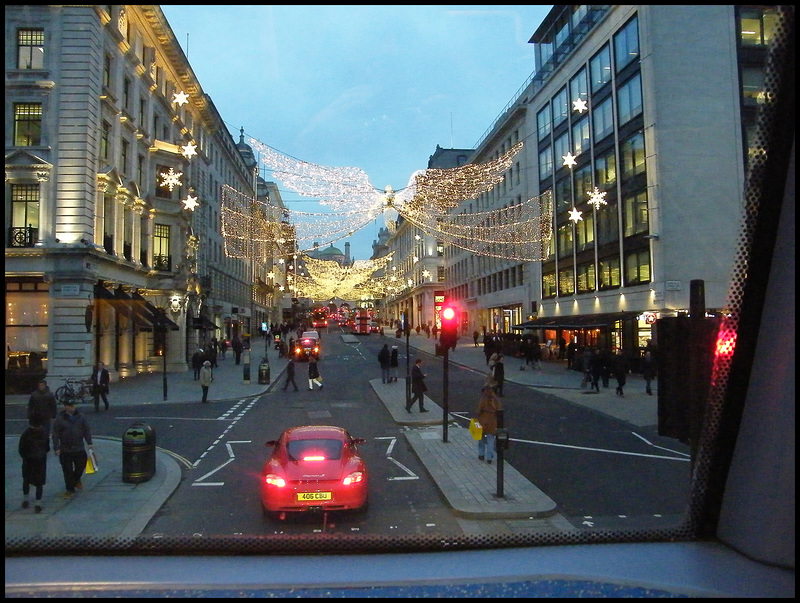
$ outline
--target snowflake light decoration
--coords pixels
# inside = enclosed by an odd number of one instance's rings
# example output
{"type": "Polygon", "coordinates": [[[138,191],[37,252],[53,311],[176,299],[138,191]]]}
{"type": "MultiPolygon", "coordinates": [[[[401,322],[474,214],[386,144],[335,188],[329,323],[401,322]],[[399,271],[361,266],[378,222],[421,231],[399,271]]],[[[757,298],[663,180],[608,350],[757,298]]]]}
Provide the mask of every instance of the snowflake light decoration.
{"type": "Polygon", "coordinates": [[[587,103],[584,99],[579,98],[572,102],[572,106],[573,110],[579,113],[583,113],[581,112],[588,110],[587,103]]]}
{"type": "Polygon", "coordinates": [[[189,95],[182,91],[181,92],[173,94],[172,102],[181,106],[188,103],[189,95]]]}
{"type": "Polygon", "coordinates": [[[577,156],[573,156],[571,152],[569,152],[564,156],[562,156],[563,162],[564,160],[563,166],[567,166],[571,168],[575,166],[577,164],[576,157],[577,156]]]}
{"type": "Polygon", "coordinates": [[[181,147],[181,151],[182,155],[188,159],[190,159],[197,154],[196,150],[197,146],[191,142],[181,147]]]}
{"type": "Polygon", "coordinates": [[[183,174],[182,172],[175,172],[173,168],[169,168],[168,172],[158,174],[163,179],[160,186],[165,186],[171,191],[177,186],[181,186],[181,182],[180,179],[183,174]]]}
{"type": "Polygon", "coordinates": [[[573,221],[575,223],[583,219],[582,216],[582,212],[573,207],[570,211],[569,213],[570,215],[569,220],[573,221]]]}
{"type": "Polygon", "coordinates": [[[607,193],[605,191],[601,191],[596,187],[594,187],[593,191],[589,193],[589,203],[594,205],[595,209],[599,210],[601,205],[607,205],[607,203],[604,199],[607,193]]]}
{"type": "Polygon", "coordinates": [[[184,209],[194,211],[199,204],[197,197],[191,195],[187,195],[187,197],[184,201],[183,199],[184,209]]]}

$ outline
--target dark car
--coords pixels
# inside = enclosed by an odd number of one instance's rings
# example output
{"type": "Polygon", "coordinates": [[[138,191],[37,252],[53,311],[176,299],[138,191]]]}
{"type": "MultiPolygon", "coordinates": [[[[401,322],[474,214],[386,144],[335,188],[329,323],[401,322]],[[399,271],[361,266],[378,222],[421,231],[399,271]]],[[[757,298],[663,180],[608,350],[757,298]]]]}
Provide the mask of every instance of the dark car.
{"type": "Polygon", "coordinates": [[[285,519],[287,512],[298,512],[344,510],[365,510],[368,502],[368,471],[364,460],[359,454],[358,446],[365,443],[364,438],[354,438],[342,427],[324,425],[320,426],[302,426],[286,429],[277,440],[269,440],[265,445],[274,449],[262,469],[261,490],[262,507],[266,514],[277,519],[285,519]]]}
{"type": "Polygon", "coordinates": [[[299,339],[294,344],[294,348],[291,352],[296,360],[307,360],[312,354],[319,360],[321,356],[320,338],[318,332],[314,331],[305,331],[299,339]]]}

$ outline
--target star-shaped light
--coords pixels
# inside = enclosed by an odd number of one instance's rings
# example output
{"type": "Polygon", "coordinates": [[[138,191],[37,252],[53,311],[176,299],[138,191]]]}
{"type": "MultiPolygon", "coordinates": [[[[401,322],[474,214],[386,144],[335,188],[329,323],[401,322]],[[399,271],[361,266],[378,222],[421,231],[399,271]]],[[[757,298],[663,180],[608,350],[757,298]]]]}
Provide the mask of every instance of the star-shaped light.
{"type": "Polygon", "coordinates": [[[181,147],[183,156],[190,160],[194,155],[198,155],[196,151],[197,146],[191,142],[181,147]]]}
{"type": "Polygon", "coordinates": [[[588,109],[587,103],[584,99],[578,98],[577,100],[573,101],[572,106],[574,111],[581,113],[588,109]]]}
{"type": "Polygon", "coordinates": [[[427,270],[423,270],[422,275],[423,277],[427,279],[429,278],[431,274],[429,270],[425,269],[427,270]]]}
{"type": "Polygon", "coordinates": [[[163,180],[162,179],[161,186],[167,187],[171,192],[175,186],[180,186],[181,184],[180,178],[183,175],[182,172],[175,172],[173,168],[169,168],[168,172],[159,174],[163,180]]]}
{"type": "Polygon", "coordinates": [[[182,91],[181,92],[173,94],[172,102],[177,104],[181,106],[188,103],[188,99],[189,95],[182,91]]]}
{"type": "Polygon", "coordinates": [[[266,276],[270,279],[274,279],[275,275],[276,274],[272,271],[269,271],[266,276]]]}
{"type": "Polygon", "coordinates": [[[582,212],[573,207],[570,211],[569,213],[570,215],[569,219],[575,223],[579,222],[578,221],[583,219],[582,216],[582,212]]]}
{"type": "Polygon", "coordinates": [[[186,199],[183,200],[184,208],[193,212],[199,204],[197,197],[193,197],[193,196],[189,194],[186,199]]]}
{"type": "Polygon", "coordinates": [[[600,205],[606,205],[607,203],[604,198],[608,194],[604,191],[600,191],[596,186],[593,190],[589,195],[589,203],[594,205],[596,209],[600,209],[600,205]]]}
{"type": "Polygon", "coordinates": [[[566,154],[568,155],[562,156],[563,162],[564,160],[563,166],[574,167],[576,164],[576,156],[573,156],[570,151],[566,154]]]}

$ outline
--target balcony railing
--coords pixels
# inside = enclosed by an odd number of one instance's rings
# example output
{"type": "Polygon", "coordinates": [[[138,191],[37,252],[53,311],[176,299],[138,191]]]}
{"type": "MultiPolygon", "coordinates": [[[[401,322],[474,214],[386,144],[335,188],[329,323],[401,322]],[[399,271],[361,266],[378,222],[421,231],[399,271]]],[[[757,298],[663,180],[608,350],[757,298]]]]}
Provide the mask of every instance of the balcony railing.
{"type": "Polygon", "coordinates": [[[33,247],[38,238],[38,228],[29,226],[27,227],[11,227],[9,230],[8,247],[24,248],[25,247],[33,247]]]}

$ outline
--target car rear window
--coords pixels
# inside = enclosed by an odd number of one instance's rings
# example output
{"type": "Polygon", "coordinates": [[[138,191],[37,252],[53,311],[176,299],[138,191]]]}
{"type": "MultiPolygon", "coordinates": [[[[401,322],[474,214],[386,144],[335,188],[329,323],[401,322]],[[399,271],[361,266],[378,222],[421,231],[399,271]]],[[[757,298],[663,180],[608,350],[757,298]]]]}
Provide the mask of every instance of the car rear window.
{"type": "Polygon", "coordinates": [[[326,460],[340,460],[343,447],[341,440],[317,439],[312,440],[295,440],[288,443],[287,451],[289,460],[298,461],[313,457],[319,457],[326,460]]]}

